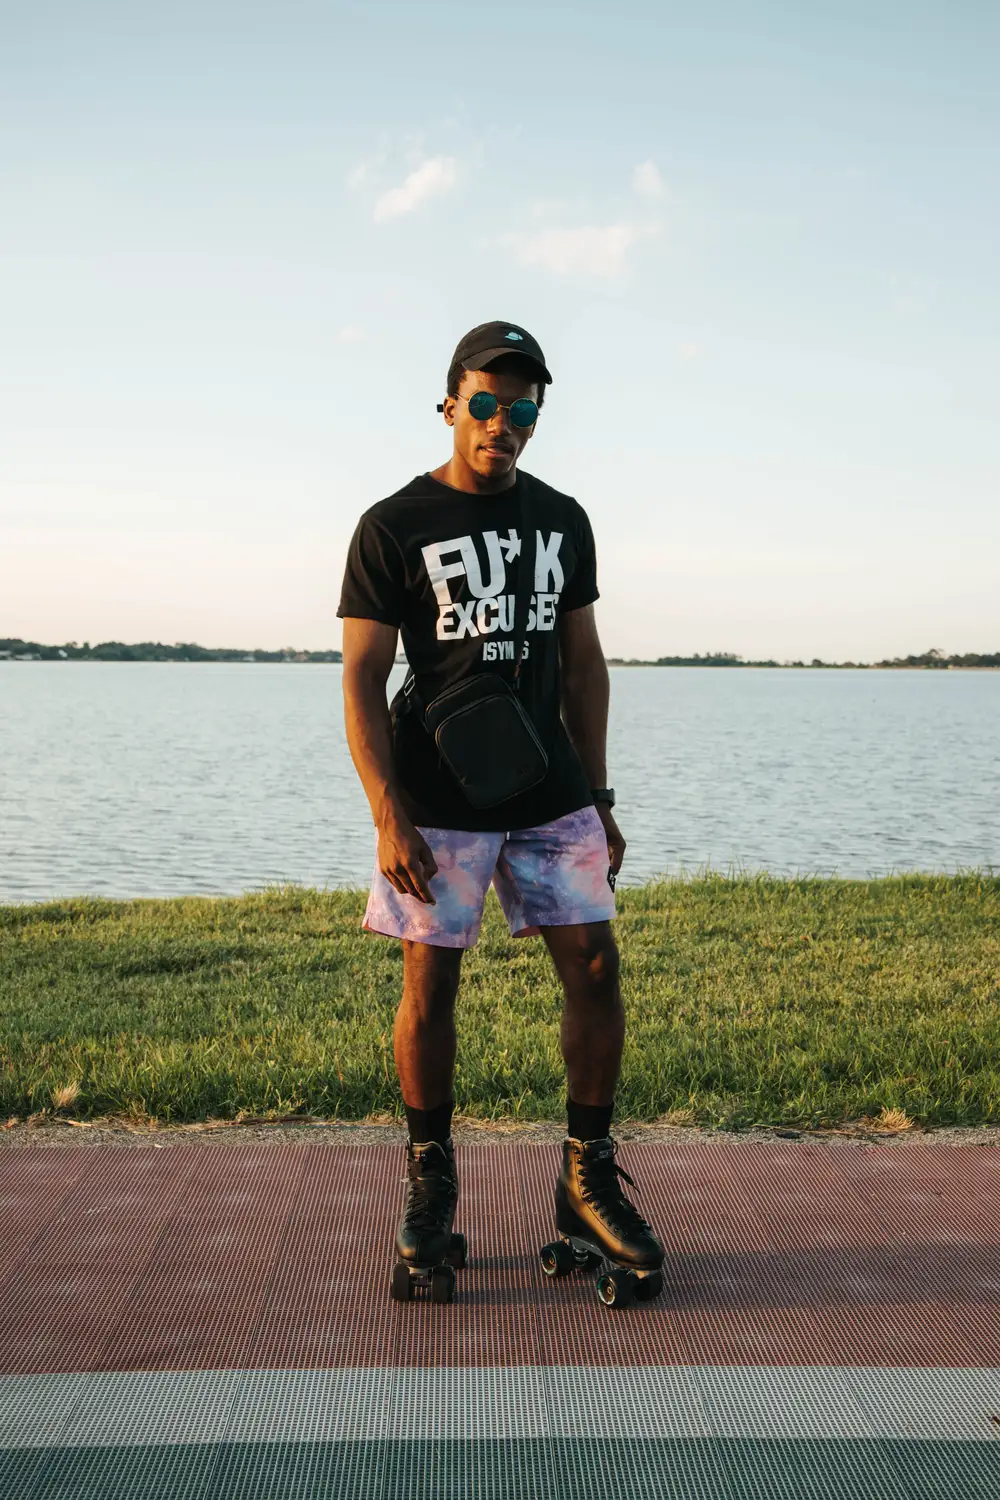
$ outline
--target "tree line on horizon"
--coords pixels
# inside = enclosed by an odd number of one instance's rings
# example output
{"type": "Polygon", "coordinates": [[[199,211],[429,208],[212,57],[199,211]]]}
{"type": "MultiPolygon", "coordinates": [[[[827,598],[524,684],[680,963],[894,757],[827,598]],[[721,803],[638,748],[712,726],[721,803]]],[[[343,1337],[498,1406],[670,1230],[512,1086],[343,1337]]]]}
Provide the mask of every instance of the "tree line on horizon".
{"type": "Polygon", "coordinates": [[[227,648],[206,648],[194,643],[178,643],[171,645],[158,642],[126,643],[111,641],[96,644],[69,642],[61,646],[52,646],[16,639],[0,639],[0,657],[19,659],[66,660],[199,662],[204,661],[249,662],[341,662],[341,651],[301,651],[291,646],[275,650],[227,648]]]}
{"type": "MultiPolygon", "coordinates": [[[[57,661],[66,660],[193,662],[210,661],[239,662],[304,662],[339,663],[343,659],[339,650],[304,651],[290,646],[276,650],[228,648],[206,648],[194,643],[177,643],[170,645],[158,642],[126,643],[111,641],[96,644],[69,642],[60,646],[46,645],[17,638],[0,639],[0,659],[57,661]]],[[[683,656],[666,656],[654,659],[609,657],[612,665],[661,666],[846,669],[855,668],[1000,668],[1000,653],[969,653],[948,655],[935,648],[923,653],[869,663],[860,661],[830,662],[819,659],[786,661],[745,659],[738,654],[721,652],[683,656]]]]}
{"type": "Polygon", "coordinates": [[[1000,668],[1000,653],[969,653],[948,655],[935,648],[923,653],[872,662],[855,661],[831,662],[820,659],[778,661],[774,659],[745,659],[738,654],[721,652],[683,656],[666,656],[654,659],[622,658],[608,658],[610,665],[724,667],[847,669],[929,668],[935,669],[987,667],[1000,668]]]}

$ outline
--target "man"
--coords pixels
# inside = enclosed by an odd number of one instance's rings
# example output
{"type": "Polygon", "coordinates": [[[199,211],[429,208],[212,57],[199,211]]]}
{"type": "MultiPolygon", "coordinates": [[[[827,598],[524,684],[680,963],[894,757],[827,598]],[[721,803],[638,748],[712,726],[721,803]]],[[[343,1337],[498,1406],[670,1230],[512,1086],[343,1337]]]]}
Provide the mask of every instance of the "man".
{"type": "MultiPolygon", "coordinates": [[[[392,1295],[411,1296],[411,1275],[430,1277],[435,1299],[450,1300],[455,1280],[443,1263],[464,1264],[464,1242],[451,1234],[458,1188],[450,1131],[456,1038],[454,1016],[462,951],[477,940],[487,888],[493,882],[513,936],[542,934],[565,991],[561,1039],[568,1077],[568,1132],[557,1193],[558,1242],[543,1266],[558,1275],[597,1251],[638,1272],[648,1295],[656,1295],[663,1252],[650,1228],[622,1194],[610,1131],[624,1032],[613,929],[614,883],[626,846],[613,815],[605,763],[609,678],[594,619],[596,560],[592,530],[580,505],[517,468],[552,379],[536,339],[514,323],[492,322],[473,329],[457,346],[440,411],[453,433],[452,457],[365,513],[351,543],[339,612],[344,621],[343,676],[348,743],[377,829],[377,858],[363,927],[403,941],[403,992],[394,1027],[395,1060],[408,1122],[408,1199],[396,1243],[400,1258],[392,1295]],[[490,693],[531,759],[533,734],[542,747],[535,780],[494,805],[476,804],[432,730],[432,714],[462,695],[490,693]],[[412,676],[389,710],[385,691],[400,632],[412,676]]],[[[504,770],[507,733],[484,738],[471,764],[470,783],[504,770]]]]}

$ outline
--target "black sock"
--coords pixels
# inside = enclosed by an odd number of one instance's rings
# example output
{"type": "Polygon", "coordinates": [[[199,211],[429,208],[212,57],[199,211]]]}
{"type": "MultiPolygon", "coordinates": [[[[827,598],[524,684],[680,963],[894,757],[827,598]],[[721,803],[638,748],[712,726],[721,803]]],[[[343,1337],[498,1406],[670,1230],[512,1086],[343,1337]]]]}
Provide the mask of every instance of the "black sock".
{"type": "Polygon", "coordinates": [[[583,1141],[603,1139],[609,1135],[614,1106],[613,1102],[608,1105],[592,1105],[578,1104],[568,1097],[567,1104],[568,1126],[568,1136],[583,1141]]]}
{"type": "Polygon", "coordinates": [[[450,1135],[451,1121],[455,1101],[450,1100],[444,1103],[427,1110],[416,1108],[404,1103],[410,1140],[415,1143],[421,1143],[435,1141],[445,1145],[450,1135]]]}

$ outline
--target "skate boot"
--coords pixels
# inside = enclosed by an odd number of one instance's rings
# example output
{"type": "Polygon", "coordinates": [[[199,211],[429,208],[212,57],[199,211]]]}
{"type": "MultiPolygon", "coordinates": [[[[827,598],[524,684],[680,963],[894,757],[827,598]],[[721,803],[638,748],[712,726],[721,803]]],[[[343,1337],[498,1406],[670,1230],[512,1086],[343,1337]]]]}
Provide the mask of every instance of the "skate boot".
{"type": "Polygon", "coordinates": [[[662,1292],[663,1249],[650,1226],[624,1195],[619,1178],[636,1185],[615,1159],[616,1146],[611,1137],[585,1142],[568,1137],[564,1143],[562,1170],[556,1188],[556,1226],[559,1238],[541,1250],[542,1270],[553,1279],[577,1270],[598,1268],[597,1290],[599,1299],[608,1307],[623,1308],[635,1300],[649,1301],[662,1292]]]}
{"type": "Polygon", "coordinates": [[[407,1149],[408,1190],[404,1214],[396,1236],[396,1249],[399,1257],[392,1275],[391,1296],[395,1301],[410,1301],[418,1288],[429,1289],[432,1302],[448,1303],[453,1300],[455,1288],[455,1270],[465,1267],[467,1256],[465,1236],[452,1232],[458,1194],[458,1181],[452,1143],[450,1139],[445,1146],[437,1142],[409,1143],[407,1149]]]}

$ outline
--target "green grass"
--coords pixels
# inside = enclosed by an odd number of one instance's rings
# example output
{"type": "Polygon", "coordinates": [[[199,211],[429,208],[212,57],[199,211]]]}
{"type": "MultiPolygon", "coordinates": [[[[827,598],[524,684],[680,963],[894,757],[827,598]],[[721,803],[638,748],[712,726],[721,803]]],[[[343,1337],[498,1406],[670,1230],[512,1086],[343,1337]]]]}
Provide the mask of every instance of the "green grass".
{"type": "MultiPolygon", "coordinates": [[[[616,1116],[647,1121],[665,1115],[734,1127],[756,1124],[820,1126],[897,1109],[922,1124],[1000,1123],[1000,876],[907,876],[862,882],[712,876],[621,890],[618,921],[629,1032],[616,1116]]],[[[402,976],[399,944],[360,933],[364,894],[284,889],[237,899],[111,902],[89,900],[0,908],[0,1113],[21,1117],[52,1107],[60,1089],[79,1084],[74,1116],[149,1115],[166,1122],[298,1111],[351,1120],[399,1108],[392,1056],[392,1019],[402,976]]],[[[483,936],[465,961],[459,1011],[460,1059],[456,1095],[459,1111],[484,1118],[559,1119],[566,1089],[558,1044],[559,989],[540,939],[511,942],[491,894],[483,936]]]]}

